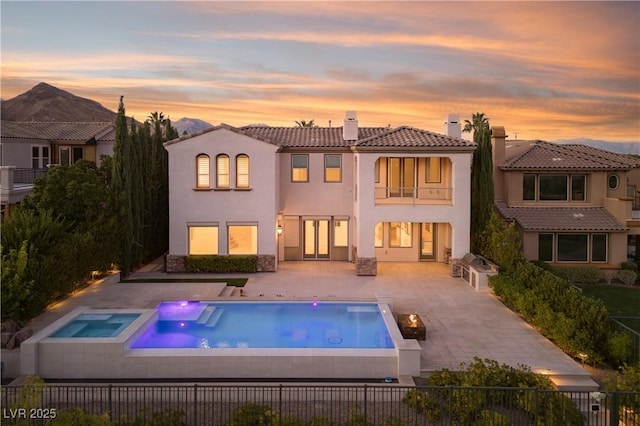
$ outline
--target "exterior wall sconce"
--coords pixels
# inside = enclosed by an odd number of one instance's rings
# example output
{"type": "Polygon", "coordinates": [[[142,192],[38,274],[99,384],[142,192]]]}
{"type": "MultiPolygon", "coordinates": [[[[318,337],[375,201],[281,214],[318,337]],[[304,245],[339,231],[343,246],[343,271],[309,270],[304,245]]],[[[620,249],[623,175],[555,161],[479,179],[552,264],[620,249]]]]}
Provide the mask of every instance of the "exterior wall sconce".
{"type": "Polygon", "coordinates": [[[281,235],[283,233],[283,229],[281,225],[278,225],[276,229],[276,233],[279,235],[281,235]]]}

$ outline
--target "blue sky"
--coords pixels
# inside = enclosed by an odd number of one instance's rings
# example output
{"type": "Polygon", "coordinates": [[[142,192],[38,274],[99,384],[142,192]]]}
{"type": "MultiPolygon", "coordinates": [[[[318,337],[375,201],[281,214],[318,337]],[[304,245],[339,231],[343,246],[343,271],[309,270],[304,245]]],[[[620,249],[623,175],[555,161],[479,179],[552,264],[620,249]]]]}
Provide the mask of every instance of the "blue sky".
{"type": "Polygon", "coordinates": [[[361,126],[409,125],[441,132],[447,113],[459,113],[463,119],[480,110],[495,125],[505,126],[511,138],[548,139],[585,137],[621,141],[640,141],[640,2],[374,2],[358,1],[336,2],[93,2],[1,2],[2,98],[7,100],[43,81],[80,96],[91,98],[115,111],[120,95],[124,95],[127,113],[141,119],[157,109],[175,120],[185,116],[203,119],[212,123],[294,125],[295,120],[314,119],[318,125],[341,124],[345,110],[357,110],[361,126]]]}

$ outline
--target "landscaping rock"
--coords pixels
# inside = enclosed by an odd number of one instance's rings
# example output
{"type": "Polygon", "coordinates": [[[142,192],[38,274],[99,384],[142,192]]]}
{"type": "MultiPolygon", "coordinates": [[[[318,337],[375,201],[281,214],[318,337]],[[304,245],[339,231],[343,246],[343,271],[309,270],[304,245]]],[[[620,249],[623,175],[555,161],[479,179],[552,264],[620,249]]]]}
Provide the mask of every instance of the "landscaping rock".
{"type": "Polygon", "coordinates": [[[22,327],[22,326],[18,321],[12,320],[8,320],[1,323],[0,328],[2,333],[9,333],[13,335],[14,334],[18,332],[22,327]]]}
{"type": "Polygon", "coordinates": [[[11,338],[15,333],[3,332],[1,334],[1,342],[0,347],[5,349],[8,343],[11,338]]]}
{"type": "Polygon", "coordinates": [[[7,344],[6,349],[14,349],[20,346],[21,343],[26,340],[33,335],[33,330],[29,327],[23,328],[12,336],[7,344]]]}

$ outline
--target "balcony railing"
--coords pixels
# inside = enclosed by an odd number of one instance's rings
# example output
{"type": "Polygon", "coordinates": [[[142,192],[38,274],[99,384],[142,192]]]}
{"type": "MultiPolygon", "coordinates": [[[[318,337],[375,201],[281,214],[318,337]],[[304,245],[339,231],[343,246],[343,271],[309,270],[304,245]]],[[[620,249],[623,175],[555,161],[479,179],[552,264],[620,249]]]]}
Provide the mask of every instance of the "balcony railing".
{"type": "Polygon", "coordinates": [[[376,203],[385,204],[439,204],[448,203],[452,200],[453,188],[449,188],[439,187],[435,188],[419,187],[375,187],[375,197],[376,203]]]}
{"type": "Polygon", "coordinates": [[[46,175],[48,169],[41,169],[19,168],[15,168],[14,171],[14,177],[13,181],[17,184],[33,184],[36,179],[46,175]]]}

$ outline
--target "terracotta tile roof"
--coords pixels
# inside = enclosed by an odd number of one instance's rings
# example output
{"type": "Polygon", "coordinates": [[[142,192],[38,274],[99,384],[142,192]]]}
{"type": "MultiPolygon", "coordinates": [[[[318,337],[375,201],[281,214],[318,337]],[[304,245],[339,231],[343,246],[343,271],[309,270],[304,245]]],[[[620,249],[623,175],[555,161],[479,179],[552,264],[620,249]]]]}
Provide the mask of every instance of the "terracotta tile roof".
{"type": "Polygon", "coordinates": [[[526,231],[549,231],[560,232],[567,231],[598,232],[624,232],[628,229],[603,207],[509,207],[503,202],[497,202],[496,206],[505,219],[514,220],[526,231]]]}
{"type": "Polygon", "coordinates": [[[7,138],[26,139],[34,139],[52,141],[88,141],[95,138],[102,141],[115,141],[115,135],[114,124],[109,122],[20,122],[2,121],[0,125],[0,135],[3,139],[7,138]]]}
{"type": "MultiPolygon", "coordinates": [[[[349,148],[353,143],[343,139],[343,131],[342,127],[313,127],[309,128],[295,127],[246,126],[239,129],[245,134],[251,136],[265,139],[276,142],[284,147],[309,148],[349,148]]],[[[359,127],[359,138],[368,138],[390,130],[384,127],[359,127]]]]}
{"type": "Polygon", "coordinates": [[[504,170],[628,170],[633,168],[640,167],[640,161],[631,157],[583,145],[563,145],[540,141],[534,141],[529,148],[503,163],[500,168],[504,170]]]}
{"type": "Polygon", "coordinates": [[[393,129],[387,129],[387,131],[370,137],[358,140],[355,144],[358,147],[436,147],[459,148],[471,148],[475,147],[475,143],[462,139],[460,139],[428,131],[407,126],[403,126],[393,129]]]}

